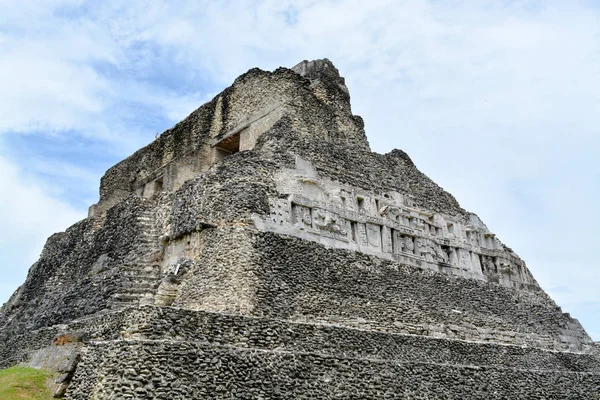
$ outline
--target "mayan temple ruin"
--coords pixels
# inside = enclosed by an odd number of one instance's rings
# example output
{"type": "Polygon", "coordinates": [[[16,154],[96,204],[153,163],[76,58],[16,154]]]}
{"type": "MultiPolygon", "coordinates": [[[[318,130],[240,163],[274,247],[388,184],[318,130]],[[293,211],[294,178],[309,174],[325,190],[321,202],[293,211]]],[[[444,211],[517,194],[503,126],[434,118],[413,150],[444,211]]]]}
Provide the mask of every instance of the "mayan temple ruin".
{"type": "Polygon", "coordinates": [[[600,399],[600,347],[568,313],[564,313],[540,287],[523,261],[474,214],[461,208],[456,199],[420,172],[405,152],[396,149],[384,155],[371,152],[361,117],[352,114],[349,91],[335,66],[327,59],[301,62],[292,69],[280,68],[272,72],[253,68],[235,80],[233,84],[148,145],[109,169],[100,181],[100,200],[89,209],[89,217],[50,237],[24,283],[0,310],[0,368],[21,364],[55,371],[54,396],[69,399],[506,399],[600,399]]]}

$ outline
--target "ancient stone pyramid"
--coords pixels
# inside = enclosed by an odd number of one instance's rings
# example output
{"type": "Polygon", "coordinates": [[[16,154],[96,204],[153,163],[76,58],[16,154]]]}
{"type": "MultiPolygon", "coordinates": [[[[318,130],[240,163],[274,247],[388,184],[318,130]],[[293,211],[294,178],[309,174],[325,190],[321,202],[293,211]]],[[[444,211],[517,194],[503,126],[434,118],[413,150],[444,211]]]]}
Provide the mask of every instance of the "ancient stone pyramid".
{"type": "Polygon", "coordinates": [[[407,154],[398,149],[383,155],[370,152],[361,118],[351,113],[349,91],[334,65],[325,59],[268,72],[254,68],[238,78],[234,84],[144,148],[109,169],[100,182],[100,202],[90,208],[90,217],[49,238],[38,262],[31,267],[27,279],[0,311],[0,368],[23,362],[57,371],[56,392],[70,399],[198,399],[211,398],[368,399],[391,398],[422,399],[600,399],[600,350],[576,320],[564,313],[540,288],[522,260],[471,213],[416,168],[407,154]]]}

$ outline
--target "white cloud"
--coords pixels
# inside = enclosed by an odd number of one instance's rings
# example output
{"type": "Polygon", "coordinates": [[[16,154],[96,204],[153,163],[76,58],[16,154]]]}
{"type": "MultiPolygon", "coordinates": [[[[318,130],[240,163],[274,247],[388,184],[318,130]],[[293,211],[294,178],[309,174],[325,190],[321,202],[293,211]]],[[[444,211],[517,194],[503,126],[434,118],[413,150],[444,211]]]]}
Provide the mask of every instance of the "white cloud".
{"type": "Polygon", "coordinates": [[[127,125],[125,120],[138,118],[136,105],[153,106],[167,118],[173,118],[173,122],[192,111],[205,96],[198,91],[184,94],[158,85],[143,82],[152,78],[155,56],[135,47],[143,40],[143,34],[132,35],[129,41],[127,22],[123,15],[104,15],[78,7],[83,1],[53,1],[42,4],[38,2],[8,3],[0,5],[4,17],[0,17],[0,50],[4,56],[0,59],[0,108],[2,115],[0,119],[0,133],[24,132],[65,133],[118,143],[130,149],[143,143],[148,133],[135,126],[127,125]],[[144,77],[130,72],[146,71],[150,76],[144,77]]]}
{"type": "Polygon", "coordinates": [[[65,230],[68,226],[85,217],[85,213],[81,210],[76,210],[67,204],[50,196],[42,190],[36,182],[28,181],[21,170],[0,156],[0,194],[0,219],[1,223],[0,236],[0,250],[2,254],[2,263],[0,263],[0,273],[2,277],[2,290],[0,294],[0,303],[4,302],[17,287],[24,281],[27,270],[24,266],[30,265],[38,258],[46,239],[53,233],[65,230]]]}
{"type": "Polygon", "coordinates": [[[140,110],[127,104],[138,104],[171,120],[179,120],[250,67],[258,66],[267,69],[292,65],[303,59],[329,57],[345,76],[353,98],[353,110],[364,117],[372,148],[383,153],[394,147],[405,149],[419,167],[454,195],[467,208],[479,214],[489,227],[526,260],[545,288],[566,287],[552,294],[563,305],[600,301],[591,284],[599,279],[594,265],[600,257],[599,171],[600,139],[597,128],[600,124],[600,9],[584,1],[381,1],[238,1],[234,2],[186,1],[160,2],[50,2],[0,3],[0,48],[4,56],[0,62],[0,132],[39,129],[55,130],[75,129],[77,135],[90,135],[119,143],[123,153],[142,143],[148,132],[136,125],[140,110]],[[106,63],[109,73],[97,67],[106,63]],[[177,83],[176,89],[165,78],[177,83]]]}

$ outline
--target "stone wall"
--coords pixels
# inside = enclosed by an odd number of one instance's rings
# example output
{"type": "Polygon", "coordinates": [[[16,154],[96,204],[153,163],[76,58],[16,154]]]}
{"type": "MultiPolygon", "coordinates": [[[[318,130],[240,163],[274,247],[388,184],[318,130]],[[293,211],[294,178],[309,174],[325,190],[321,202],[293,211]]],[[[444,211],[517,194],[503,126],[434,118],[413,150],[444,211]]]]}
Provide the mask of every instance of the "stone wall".
{"type": "Polygon", "coordinates": [[[129,157],[109,169],[101,179],[100,188],[100,205],[107,202],[111,205],[121,200],[144,184],[158,177],[161,168],[163,168],[174,160],[188,161],[193,155],[197,155],[207,141],[210,124],[216,103],[216,98],[197,110],[184,120],[165,132],[157,139],[147,146],[139,150],[129,157]]]}
{"type": "Polygon", "coordinates": [[[85,344],[98,341],[149,340],[189,341],[267,350],[284,350],[290,352],[327,354],[355,358],[373,358],[404,362],[420,362],[465,365],[494,366],[527,369],[537,369],[600,373],[600,352],[593,350],[586,354],[545,350],[529,347],[438,338],[404,333],[394,333],[335,325],[328,323],[303,323],[274,319],[208,312],[166,307],[144,306],[139,308],[130,308],[74,321],[69,324],[55,326],[32,331],[5,339],[0,346],[0,368],[29,360],[38,350],[48,348],[60,337],[73,336],[85,344]]]}
{"type": "Polygon", "coordinates": [[[496,284],[449,276],[350,251],[330,249],[318,244],[291,237],[239,227],[203,230],[203,245],[200,257],[192,261],[173,305],[180,307],[237,313],[241,311],[254,315],[298,321],[321,322],[392,332],[411,333],[442,337],[525,345],[542,348],[580,350],[591,346],[591,340],[578,322],[562,312],[550,298],[542,292],[530,292],[503,287],[496,284]],[[231,288],[238,284],[243,300],[237,301],[231,288]],[[249,244],[254,248],[248,252],[249,244]]]}
{"type": "Polygon", "coordinates": [[[406,362],[417,362],[462,365],[494,366],[526,369],[553,370],[600,373],[600,354],[594,353],[584,354],[543,350],[527,347],[434,338],[418,335],[394,334],[378,331],[371,331],[327,324],[295,323],[282,320],[170,308],[146,307],[127,311],[123,333],[125,339],[191,341],[268,350],[283,350],[291,352],[328,354],[354,358],[372,358],[406,362]]]}
{"type": "Polygon", "coordinates": [[[108,313],[89,316],[80,320],[74,320],[67,324],[55,325],[39,329],[18,332],[3,336],[0,342],[0,369],[4,368],[31,360],[34,353],[39,350],[51,346],[58,337],[65,335],[74,335],[78,337],[84,342],[91,340],[117,340],[122,338],[121,333],[126,327],[126,321],[130,314],[125,311],[114,311],[108,313]]]}
{"type": "Polygon", "coordinates": [[[297,156],[295,169],[283,169],[274,176],[278,193],[270,198],[270,214],[265,218],[255,216],[254,221],[259,229],[295,236],[331,247],[356,251],[444,273],[499,283],[505,286],[533,290],[540,290],[525,264],[518,256],[504,246],[473,213],[468,220],[413,206],[413,200],[393,190],[385,191],[366,190],[319,177],[314,166],[297,156]]]}
{"type": "Polygon", "coordinates": [[[60,353],[49,346],[62,334],[82,338],[81,361],[67,395],[71,398],[181,398],[204,397],[275,398],[506,398],[577,398],[598,387],[599,351],[578,322],[562,310],[541,290],[520,258],[494,236],[477,216],[462,209],[455,198],[422,174],[402,150],[382,155],[370,152],[361,117],[352,115],[346,84],[332,64],[325,60],[269,72],[254,69],[238,78],[233,85],[140,151],[110,169],[102,179],[99,204],[91,208],[91,217],[51,237],[24,284],[0,311],[0,367],[60,353]]]}
{"type": "Polygon", "coordinates": [[[545,370],[541,371],[512,368],[461,366],[428,363],[396,362],[378,359],[363,359],[307,353],[292,353],[280,350],[268,351],[235,347],[186,342],[131,341],[112,343],[96,343],[85,349],[75,377],[67,393],[67,399],[109,398],[144,398],[167,399],[210,398],[284,398],[303,399],[326,398],[484,399],[505,399],[509,393],[511,398],[544,399],[576,399],[591,398],[600,385],[600,375],[596,374],[545,370]]]}
{"type": "Polygon", "coordinates": [[[294,112],[280,121],[279,125],[266,134],[264,151],[269,158],[278,159],[287,154],[293,160],[295,156],[299,156],[313,164],[321,177],[370,191],[383,192],[393,190],[407,196],[407,200],[412,200],[413,205],[436,212],[442,212],[452,216],[468,218],[468,214],[451,194],[445,191],[423,173],[419,171],[407,154],[397,149],[383,155],[366,150],[360,146],[356,146],[342,137],[335,137],[337,131],[347,132],[356,129],[360,131],[348,136],[357,137],[364,134],[362,119],[358,116],[347,117],[347,121],[338,121],[333,115],[323,115],[327,111],[305,101],[294,105],[294,112]],[[334,138],[325,142],[330,135],[334,138]]]}
{"type": "MultiPolygon", "coordinates": [[[[503,393],[530,394],[547,385],[545,395],[560,395],[559,385],[577,382],[576,390],[594,387],[600,374],[600,353],[583,354],[550,351],[531,348],[431,338],[418,335],[395,334],[323,324],[297,323],[267,318],[258,318],[164,307],[145,306],[140,308],[130,308],[24,334],[0,345],[1,361],[8,352],[29,347],[28,351],[11,360],[9,364],[56,353],[57,338],[76,336],[82,361],[69,377],[68,398],[108,397],[112,395],[157,398],[169,394],[176,399],[178,394],[185,398],[200,395],[202,391],[224,382],[233,384],[218,394],[244,398],[249,393],[278,397],[278,386],[295,375],[299,384],[313,386],[315,377],[327,373],[336,382],[322,382],[324,392],[302,392],[307,395],[326,396],[341,388],[340,395],[348,395],[364,385],[365,381],[381,379],[380,374],[404,383],[417,378],[406,371],[416,370],[423,374],[413,386],[415,393],[429,393],[425,381],[431,375],[447,376],[439,384],[447,385],[452,376],[460,382],[479,378],[482,391],[489,389],[486,378],[519,380],[513,387],[502,382],[503,393]],[[248,371],[258,381],[234,378],[251,364],[253,369],[248,371]],[[268,365],[285,372],[274,380],[268,365]],[[338,373],[356,375],[350,383],[338,373]],[[226,370],[221,369],[222,362],[227,365],[226,370]],[[266,387],[259,383],[270,382],[266,387]]],[[[406,393],[397,386],[392,386],[396,399],[406,393]]],[[[365,391],[362,395],[369,397],[382,393],[365,391]]],[[[71,351],[68,359],[75,359],[71,351]]]]}
{"type": "MultiPolygon", "coordinates": [[[[324,121],[333,120],[343,121],[346,126],[354,125],[353,119],[347,115],[350,109],[349,96],[342,98],[328,89],[326,96],[319,96],[312,84],[314,80],[306,79],[289,69],[282,68],[271,73],[254,68],[237,79],[233,85],[194,112],[173,128],[166,131],[150,144],[108,170],[101,180],[100,191],[100,202],[90,209],[90,216],[99,215],[131,193],[148,197],[157,190],[153,188],[158,185],[160,190],[176,190],[187,180],[204,171],[227,155],[238,151],[251,150],[261,135],[268,130],[285,114],[292,112],[293,104],[307,102],[322,115],[325,109],[324,121]],[[224,144],[228,140],[234,143],[224,144]],[[345,101],[344,107],[339,106],[345,101]]],[[[358,128],[339,130],[337,124],[327,130],[327,134],[321,136],[322,140],[342,139],[349,140],[368,150],[361,123],[358,128]],[[351,136],[358,135],[358,140],[351,136]]],[[[313,70],[310,76],[316,79],[320,75],[313,70]]]]}
{"type": "Polygon", "coordinates": [[[74,321],[68,324],[44,328],[8,338],[0,346],[0,368],[30,359],[32,353],[49,346],[62,336],[74,336],[86,344],[91,341],[148,340],[195,341],[269,350],[278,349],[295,352],[313,352],[359,358],[376,358],[406,362],[432,362],[468,365],[494,365],[532,369],[546,369],[583,372],[600,372],[598,364],[600,353],[594,350],[586,354],[553,351],[517,346],[436,338],[419,335],[390,333],[346,327],[340,325],[301,323],[275,319],[251,317],[166,307],[144,306],[140,308],[130,308],[74,321]]]}
{"type": "Polygon", "coordinates": [[[138,274],[145,274],[150,277],[150,292],[154,283],[158,286],[158,276],[154,277],[146,269],[154,270],[152,259],[156,254],[158,241],[148,224],[148,212],[153,208],[149,201],[135,197],[130,197],[109,210],[103,218],[89,218],[73,226],[63,233],[52,236],[46,244],[40,259],[30,269],[27,280],[17,293],[2,309],[0,339],[27,330],[64,323],[89,315],[114,308],[120,302],[119,297],[130,296],[129,300],[139,300],[140,293],[133,293],[139,280],[138,274]]]}

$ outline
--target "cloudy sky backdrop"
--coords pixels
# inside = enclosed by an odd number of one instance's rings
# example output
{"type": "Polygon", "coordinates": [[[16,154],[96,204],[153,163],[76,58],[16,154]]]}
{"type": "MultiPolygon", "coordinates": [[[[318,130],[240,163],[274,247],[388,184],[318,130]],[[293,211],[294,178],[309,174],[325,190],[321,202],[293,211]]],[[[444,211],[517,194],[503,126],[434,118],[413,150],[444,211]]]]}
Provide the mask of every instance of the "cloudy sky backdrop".
{"type": "Polygon", "coordinates": [[[279,66],[292,66],[303,59],[330,58],[346,78],[352,97],[353,111],[365,119],[367,132],[373,151],[405,150],[421,170],[456,197],[462,206],[478,214],[496,234],[525,260],[540,283],[564,309],[579,319],[596,341],[600,339],[600,1],[541,1],[365,0],[331,1],[122,1],[100,2],[69,0],[28,1],[0,0],[0,304],[24,281],[29,266],[36,260],[47,237],[86,216],[87,207],[97,201],[99,179],[107,168],[149,142],[233,82],[236,77],[254,66],[271,71],[279,66]]]}

